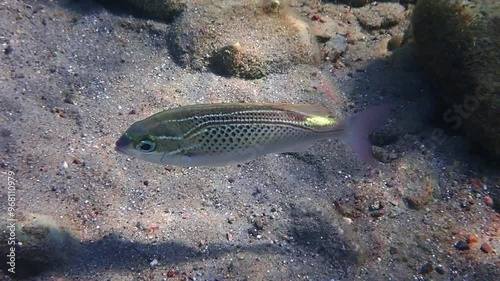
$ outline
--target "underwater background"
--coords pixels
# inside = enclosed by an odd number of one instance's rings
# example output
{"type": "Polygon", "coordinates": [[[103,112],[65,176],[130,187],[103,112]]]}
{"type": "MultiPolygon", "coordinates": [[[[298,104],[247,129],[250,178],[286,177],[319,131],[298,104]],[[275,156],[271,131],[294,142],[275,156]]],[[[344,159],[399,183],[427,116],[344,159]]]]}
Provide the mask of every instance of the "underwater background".
{"type": "Polygon", "coordinates": [[[485,280],[496,280],[500,274],[500,168],[500,3],[495,0],[452,1],[438,0],[375,1],[263,0],[100,0],[5,0],[0,2],[0,156],[1,280],[485,280]],[[179,167],[149,163],[116,153],[114,144],[130,125],[160,111],[194,103],[306,103],[326,106],[340,119],[376,105],[391,104],[395,107],[388,122],[370,137],[379,167],[370,170],[344,143],[334,140],[320,141],[305,152],[269,154],[243,164],[218,167],[179,167]]]}

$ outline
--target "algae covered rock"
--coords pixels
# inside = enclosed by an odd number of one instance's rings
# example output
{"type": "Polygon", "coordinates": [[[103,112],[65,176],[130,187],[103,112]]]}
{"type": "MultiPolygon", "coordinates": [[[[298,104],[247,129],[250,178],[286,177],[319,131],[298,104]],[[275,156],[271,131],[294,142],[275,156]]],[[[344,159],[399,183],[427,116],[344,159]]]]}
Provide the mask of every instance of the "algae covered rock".
{"type": "Polygon", "coordinates": [[[218,5],[208,3],[199,5],[194,9],[189,9],[180,16],[174,23],[170,36],[172,47],[172,54],[179,64],[198,70],[208,68],[219,74],[249,79],[254,79],[262,77],[272,72],[282,72],[294,64],[316,64],[319,60],[319,48],[309,25],[304,22],[287,7],[284,1],[269,1],[256,0],[252,1],[236,1],[218,5]]]}
{"type": "Polygon", "coordinates": [[[449,108],[443,113],[443,120],[455,130],[462,130],[468,138],[479,143],[488,151],[496,156],[500,156],[500,0],[474,0],[468,1],[434,0],[419,0],[414,10],[412,19],[413,35],[418,54],[427,72],[438,88],[441,97],[449,108]]]}
{"type": "Polygon", "coordinates": [[[212,57],[210,65],[214,72],[226,76],[233,76],[248,79],[257,79],[266,75],[269,71],[268,66],[257,57],[247,53],[242,45],[236,42],[236,44],[222,48],[212,57]]]}

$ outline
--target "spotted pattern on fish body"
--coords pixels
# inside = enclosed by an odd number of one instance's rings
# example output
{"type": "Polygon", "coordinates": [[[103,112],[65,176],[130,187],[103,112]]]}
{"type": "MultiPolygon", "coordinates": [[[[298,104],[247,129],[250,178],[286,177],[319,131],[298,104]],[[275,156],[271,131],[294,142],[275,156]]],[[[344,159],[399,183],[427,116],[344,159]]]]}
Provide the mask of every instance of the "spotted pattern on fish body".
{"type": "Polygon", "coordinates": [[[253,104],[238,103],[234,104],[209,104],[185,106],[161,112],[133,124],[117,142],[116,147],[117,151],[148,161],[156,163],[184,166],[214,166],[245,162],[256,158],[262,155],[275,152],[287,152],[303,150],[310,146],[317,140],[331,138],[343,131],[343,125],[337,121],[326,107],[318,105],[296,104],[253,104]]]}
{"type": "MultiPolygon", "coordinates": [[[[164,126],[173,129],[170,134],[156,135],[156,138],[166,144],[171,143],[164,148],[160,145],[159,151],[165,151],[174,145],[169,140],[180,146],[175,150],[170,150],[166,155],[181,153],[185,155],[194,155],[198,153],[220,153],[252,148],[253,147],[285,142],[288,138],[303,138],[323,132],[331,131],[332,127],[336,122],[332,117],[324,116],[308,116],[293,111],[285,110],[278,105],[270,106],[264,105],[250,110],[244,106],[229,105],[225,106],[218,105],[214,108],[208,109],[204,112],[199,112],[195,115],[185,113],[171,119],[162,117],[164,126]],[[317,122],[318,118],[324,122],[317,122]]],[[[174,117],[176,112],[167,112],[174,117]]]]}

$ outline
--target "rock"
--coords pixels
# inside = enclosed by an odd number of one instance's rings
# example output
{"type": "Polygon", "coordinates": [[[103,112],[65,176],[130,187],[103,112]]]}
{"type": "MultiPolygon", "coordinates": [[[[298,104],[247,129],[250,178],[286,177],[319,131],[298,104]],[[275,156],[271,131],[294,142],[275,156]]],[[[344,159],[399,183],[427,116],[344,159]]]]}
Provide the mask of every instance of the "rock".
{"type": "Polygon", "coordinates": [[[405,19],[405,10],[403,6],[399,4],[395,3],[379,3],[378,5],[372,6],[372,5],[354,9],[354,13],[361,25],[366,29],[371,30],[383,28],[389,28],[394,26],[398,24],[405,19]]]}
{"type": "Polygon", "coordinates": [[[396,247],[392,247],[392,245],[389,250],[390,254],[395,255],[393,254],[398,254],[399,251],[398,250],[396,247]]]}
{"type": "Polygon", "coordinates": [[[316,15],[317,19],[316,20],[313,16],[313,20],[310,24],[312,31],[318,42],[322,43],[326,42],[337,35],[344,35],[348,33],[346,27],[340,25],[339,22],[329,17],[316,15]]]}
{"type": "Polygon", "coordinates": [[[257,79],[270,73],[286,71],[292,64],[317,64],[319,60],[319,48],[309,25],[290,12],[290,9],[279,9],[275,12],[270,13],[257,1],[236,1],[226,5],[215,5],[208,3],[198,4],[194,9],[187,9],[175,22],[170,31],[171,51],[174,59],[180,64],[197,70],[210,69],[218,74],[233,76],[248,79],[257,79]],[[245,29],[245,33],[240,32],[245,29]]]}
{"type": "Polygon", "coordinates": [[[260,218],[256,218],[254,222],[254,226],[258,229],[256,230],[263,230],[265,225],[267,224],[264,220],[260,218]]]}
{"type": "Polygon", "coordinates": [[[424,264],[420,270],[420,273],[423,274],[427,274],[431,273],[434,269],[433,264],[430,262],[426,262],[428,263],[424,264]]]}
{"type": "Polygon", "coordinates": [[[151,268],[153,268],[157,266],[158,264],[158,260],[157,259],[153,259],[149,264],[151,268]]]}
{"type": "Polygon", "coordinates": [[[269,66],[259,59],[259,57],[248,52],[238,43],[234,44],[234,45],[221,48],[211,59],[210,66],[214,72],[224,76],[231,76],[248,79],[256,79],[264,77],[269,71],[269,66]]]}
{"type": "Polygon", "coordinates": [[[479,242],[478,238],[477,236],[473,234],[469,234],[467,237],[466,242],[469,244],[471,244],[479,242]]]}
{"type": "Polygon", "coordinates": [[[490,253],[492,250],[491,246],[487,243],[486,242],[482,244],[480,248],[480,250],[484,252],[485,253],[490,253]]]}
{"type": "Polygon", "coordinates": [[[132,10],[132,12],[142,17],[166,21],[171,21],[183,11],[186,7],[187,0],[128,0],[124,1],[119,4],[115,3],[118,1],[110,0],[97,0],[104,5],[117,8],[132,10]]]}
{"type": "Polygon", "coordinates": [[[64,102],[70,104],[76,105],[76,96],[73,90],[71,89],[64,89],[62,95],[63,93],[64,102]]]}
{"type": "Polygon", "coordinates": [[[456,249],[462,251],[469,250],[470,248],[469,244],[467,244],[467,242],[461,240],[457,242],[454,246],[456,249]]]}
{"type": "Polygon", "coordinates": [[[484,200],[482,201],[486,204],[485,205],[490,207],[494,205],[494,201],[493,201],[492,197],[491,197],[487,195],[485,195],[482,199],[484,200]]]}
{"type": "Polygon", "coordinates": [[[393,151],[391,152],[383,148],[374,146],[373,149],[373,154],[375,158],[376,159],[381,162],[384,163],[388,163],[398,158],[398,157],[397,153],[393,151]]]}
{"type": "Polygon", "coordinates": [[[435,271],[439,274],[441,275],[445,273],[444,269],[441,265],[437,265],[439,266],[436,266],[435,271]]]}
{"type": "Polygon", "coordinates": [[[384,205],[382,201],[377,201],[379,200],[375,201],[371,204],[370,203],[369,209],[370,211],[374,211],[379,210],[384,208],[384,205]]]}
{"type": "Polygon", "coordinates": [[[425,184],[420,190],[417,194],[409,196],[405,198],[407,203],[410,208],[418,210],[421,209],[428,204],[433,200],[433,193],[437,188],[438,190],[438,184],[435,178],[431,176],[430,176],[425,179],[425,184]]]}
{"type": "Polygon", "coordinates": [[[255,228],[249,228],[248,230],[248,234],[249,234],[254,237],[258,236],[259,234],[258,230],[255,228]]]}
{"type": "Polygon", "coordinates": [[[414,10],[412,18],[413,38],[417,48],[417,52],[429,76],[438,88],[439,97],[450,107],[443,113],[443,121],[449,124],[453,130],[462,130],[469,139],[480,144],[494,156],[500,157],[500,110],[500,101],[499,97],[500,83],[495,83],[500,72],[500,49],[497,44],[500,40],[500,2],[495,0],[484,1],[480,0],[463,1],[441,0],[419,0],[414,10]]]}
{"type": "Polygon", "coordinates": [[[167,277],[173,277],[177,275],[177,271],[173,268],[169,269],[167,273],[167,277]]]}
{"type": "Polygon", "coordinates": [[[327,41],[324,46],[322,50],[323,50],[323,54],[326,60],[333,62],[336,62],[345,51],[347,50],[348,44],[346,37],[339,35],[335,35],[327,41]]]}
{"type": "Polygon", "coordinates": [[[410,196],[406,198],[406,202],[407,201],[410,208],[415,209],[420,209],[422,207],[422,203],[420,199],[416,196],[410,196]]]}

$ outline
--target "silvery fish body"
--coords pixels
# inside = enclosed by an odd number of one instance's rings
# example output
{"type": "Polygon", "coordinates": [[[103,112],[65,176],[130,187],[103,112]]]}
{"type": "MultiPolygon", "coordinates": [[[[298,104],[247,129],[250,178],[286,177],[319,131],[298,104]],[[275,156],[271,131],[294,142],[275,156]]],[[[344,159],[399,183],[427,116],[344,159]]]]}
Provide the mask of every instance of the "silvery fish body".
{"type": "Polygon", "coordinates": [[[344,138],[349,142],[352,138],[354,150],[367,162],[373,163],[367,136],[387,118],[386,110],[381,107],[376,110],[369,110],[358,114],[344,122],[339,122],[326,107],[318,105],[298,104],[269,104],[223,103],[221,104],[205,104],[185,106],[161,112],[133,124],[120,138],[116,143],[116,151],[136,158],[155,163],[182,166],[220,166],[246,162],[269,153],[292,152],[304,150],[319,140],[333,138],[344,138]],[[373,118],[378,112],[384,116],[373,118]],[[359,141],[360,136],[365,140],[359,141]],[[350,130],[351,127],[359,130],[350,130]]]}

